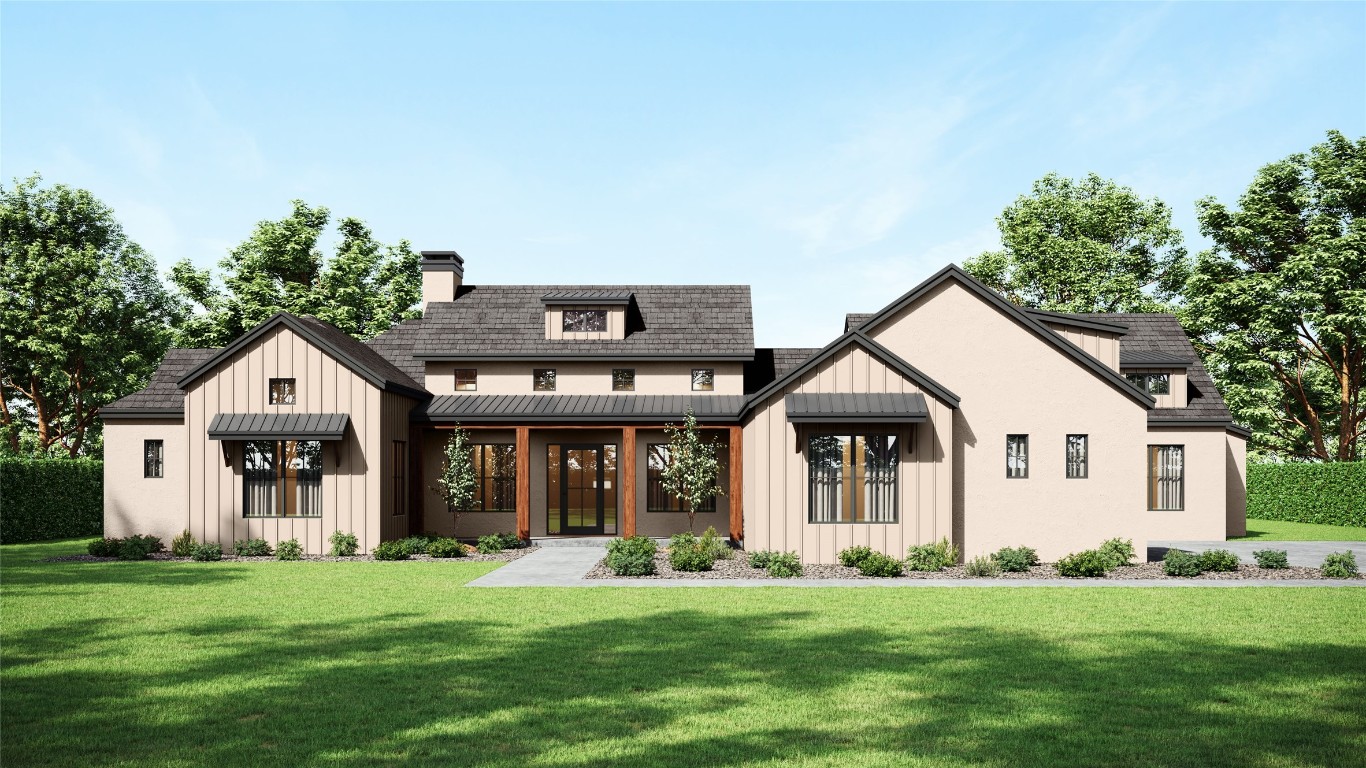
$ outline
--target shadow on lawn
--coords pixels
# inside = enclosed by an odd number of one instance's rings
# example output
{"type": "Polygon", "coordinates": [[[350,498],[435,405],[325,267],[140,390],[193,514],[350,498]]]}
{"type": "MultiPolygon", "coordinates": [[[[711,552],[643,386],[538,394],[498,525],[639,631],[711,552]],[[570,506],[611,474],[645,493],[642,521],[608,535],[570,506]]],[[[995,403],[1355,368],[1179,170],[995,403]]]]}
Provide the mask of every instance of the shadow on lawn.
{"type": "Polygon", "coordinates": [[[1360,704],[1366,694],[1366,663],[1358,646],[1300,643],[1269,650],[1202,640],[1191,634],[1078,632],[1082,646],[1034,633],[978,628],[890,632],[873,629],[822,629],[820,615],[769,610],[746,618],[677,609],[635,617],[533,629],[483,620],[435,620],[401,612],[371,619],[250,627],[229,618],[177,628],[158,640],[108,623],[76,623],[10,638],[6,660],[84,655],[94,643],[194,644],[206,661],[189,665],[170,663],[148,675],[111,667],[94,674],[30,668],[6,681],[3,754],[5,765],[185,762],[210,765],[438,763],[460,765],[734,765],[772,761],[902,764],[917,756],[928,762],[1012,765],[1343,765],[1360,759],[1360,704]],[[1103,637],[1123,637],[1114,647],[1095,647],[1103,637]]]}

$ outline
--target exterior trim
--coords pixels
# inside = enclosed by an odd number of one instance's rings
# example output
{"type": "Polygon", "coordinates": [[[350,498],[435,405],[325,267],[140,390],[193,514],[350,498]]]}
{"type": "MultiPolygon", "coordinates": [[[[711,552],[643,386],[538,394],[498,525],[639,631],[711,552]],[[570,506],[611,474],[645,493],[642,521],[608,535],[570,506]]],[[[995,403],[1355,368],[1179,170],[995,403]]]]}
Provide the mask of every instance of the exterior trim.
{"type": "Polygon", "coordinates": [[[511,353],[507,354],[487,353],[467,354],[419,353],[412,355],[416,360],[435,362],[495,361],[504,362],[594,361],[609,360],[625,362],[658,361],[668,362],[693,361],[736,361],[745,362],[754,360],[754,354],[697,354],[683,355],[672,353],[637,353],[622,355],[607,351],[599,353],[557,353],[531,354],[511,353]]]}
{"type": "Polygon", "coordinates": [[[127,409],[107,410],[101,409],[99,413],[100,418],[106,421],[115,420],[138,419],[164,419],[173,420],[184,419],[184,408],[144,408],[142,409],[127,409]]]}
{"type": "Polygon", "coordinates": [[[1120,359],[1120,367],[1151,367],[1188,368],[1197,361],[1187,356],[1155,352],[1148,352],[1140,351],[1127,353],[1121,350],[1120,359]]]}
{"type": "Polygon", "coordinates": [[[1041,321],[1120,335],[1127,335],[1128,327],[1122,324],[1099,321],[1063,313],[1031,308],[1026,308],[1022,311],[1041,321]]]}
{"type": "Polygon", "coordinates": [[[1210,428],[1215,427],[1223,428],[1227,432],[1241,437],[1249,440],[1253,434],[1251,428],[1225,420],[1213,419],[1163,419],[1157,420],[1149,419],[1148,424],[1150,429],[1210,428]]]}
{"type": "Polygon", "coordinates": [[[631,303],[632,293],[625,291],[569,291],[557,291],[544,294],[541,298],[541,302],[546,305],[578,304],[600,306],[626,306],[631,303]]]}

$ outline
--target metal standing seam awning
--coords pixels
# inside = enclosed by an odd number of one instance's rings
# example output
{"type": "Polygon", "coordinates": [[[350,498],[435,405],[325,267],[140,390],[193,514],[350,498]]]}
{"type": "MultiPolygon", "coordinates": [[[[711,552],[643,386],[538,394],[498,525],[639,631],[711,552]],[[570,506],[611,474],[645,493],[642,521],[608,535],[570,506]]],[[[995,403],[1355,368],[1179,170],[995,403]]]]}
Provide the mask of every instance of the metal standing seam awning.
{"type": "Polygon", "coordinates": [[[208,427],[208,438],[215,440],[227,441],[240,440],[304,440],[337,441],[344,440],[350,418],[348,414],[292,413],[217,413],[208,427]]]}
{"type": "Polygon", "coordinates": [[[681,421],[689,410],[701,421],[716,423],[736,423],[745,401],[744,395],[712,395],[694,396],[672,395],[444,395],[435,397],[415,411],[414,420],[436,423],[533,425],[552,424],[654,424],[681,421]]]}
{"type": "Polygon", "coordinates": [[[787,394],[784,399],[787,419],[790,423],[850,423],[867,422],[922,423],[929,420],[925,397],[919,393],[820,393],[816,394],[787,394]]]}

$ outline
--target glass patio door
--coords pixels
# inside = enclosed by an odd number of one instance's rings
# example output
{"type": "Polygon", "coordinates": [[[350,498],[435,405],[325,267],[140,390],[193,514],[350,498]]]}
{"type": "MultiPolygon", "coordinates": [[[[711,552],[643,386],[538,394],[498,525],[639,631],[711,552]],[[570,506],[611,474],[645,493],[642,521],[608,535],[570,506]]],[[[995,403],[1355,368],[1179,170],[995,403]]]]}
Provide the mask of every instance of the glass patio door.
{"type": "Polygon", "coordinates": [[[617,474],[615,445],[552,445],[548,446],[547,531],[550,535],[603,535],[617,533],[616,494],[615,480],[617,474]]]}

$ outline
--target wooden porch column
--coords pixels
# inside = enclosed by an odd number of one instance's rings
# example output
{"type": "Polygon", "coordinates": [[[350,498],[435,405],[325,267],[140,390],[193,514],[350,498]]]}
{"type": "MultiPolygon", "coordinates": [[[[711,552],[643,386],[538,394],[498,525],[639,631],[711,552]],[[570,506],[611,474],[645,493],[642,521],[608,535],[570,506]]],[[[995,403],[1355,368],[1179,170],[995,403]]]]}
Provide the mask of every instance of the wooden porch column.
{"type": "Polygon", "coordinates": [[[742,542],[744,537],[743,528],[743,434],[741,426],[731,426],[729,430],[729,487],[728,496],[730,516],[730,537],[737,543],[742,542]]]}
{"type": "Polygon", "coordinates": [[[516,427],[516,524],[518,537],[523,540],[530,540],[530,462],[529,427],[516,427]]]}
{"type": "Polygon", "coordinates": [[[623,430],[622,480],[621,484],[623,503],[622,536],[627,537],[634,536],[636,532],[637,499],[636,492],[636,427],[627,425],[623,430]]]}

